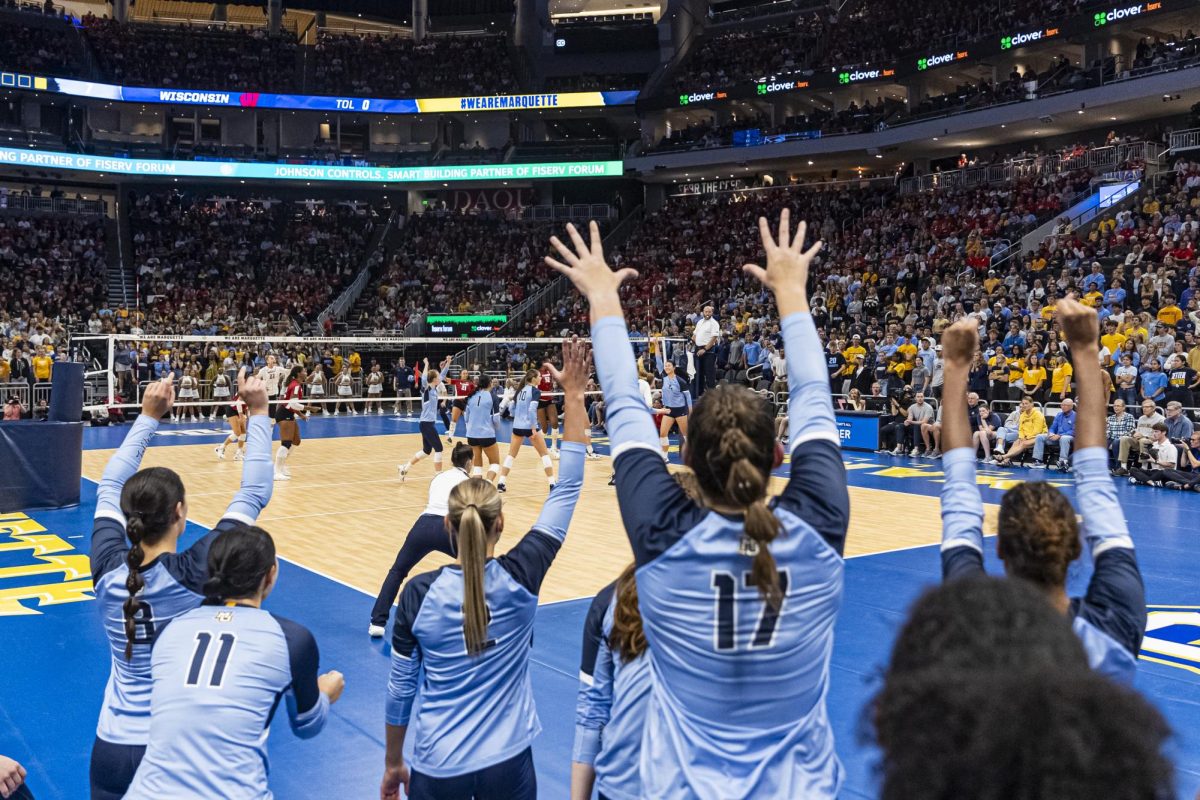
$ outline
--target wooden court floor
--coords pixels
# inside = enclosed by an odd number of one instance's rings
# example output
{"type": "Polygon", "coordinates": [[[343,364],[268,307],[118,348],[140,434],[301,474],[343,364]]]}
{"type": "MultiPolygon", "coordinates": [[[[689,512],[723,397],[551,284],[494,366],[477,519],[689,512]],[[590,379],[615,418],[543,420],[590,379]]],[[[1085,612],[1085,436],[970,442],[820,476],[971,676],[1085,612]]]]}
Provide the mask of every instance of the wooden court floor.
{"type": "MultiPolygon", "coordinates": [[[[272,500],[260,518],[260,524],[274,536],[280,557],[374,596],[408,531],[425,506],[433,468],[428,458],[417,465],[402,485],[396,468],[420,446],[419,434],[308,439],[287,459],[293,480],[275,483],[272,500]]],[[[612,466],[609,457],[586,461],[584,486],[565,544],[542,589],[543,603],[592,596],[618,574],[632,557],[617,508],[615,490],[607,485],[612,466]]],[[[941,529],[938,498],[851,486],[851,520],[845,555],[852,557],[938,543],[941,529]]],[[[212,443],[148,448],[142,466],[166,466],[178,471],[186,484],[190,519],[209,528],[219,520],[241,479],[241,462],[216,459],[212,443]]],[[[498,550],[510,548],[533,524],[548,491],[537,454],[527,446],[517,458],[504,499],[505,531],[498,550]]],[[[113,450],[90,450],[83,453],[84,476],[98,481],[113,450]]],[[[434,553],[418,564],[412,575],[449,563],[449,557],[434,553]]],[[[988,506],[984,530],[994,530],[995,506],[988,506]]],[[[781,490],[785,480],[775,477],[772,489],[781,490]]]]}

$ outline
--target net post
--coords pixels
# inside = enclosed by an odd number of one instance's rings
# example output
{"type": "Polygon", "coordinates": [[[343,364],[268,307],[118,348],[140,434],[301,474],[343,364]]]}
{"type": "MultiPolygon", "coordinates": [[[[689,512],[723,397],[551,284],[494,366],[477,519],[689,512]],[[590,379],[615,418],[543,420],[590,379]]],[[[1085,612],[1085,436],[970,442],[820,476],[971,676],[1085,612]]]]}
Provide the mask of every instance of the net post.
{"type": "Polygon", "coordinates": [[[109,405],[113,404],[115,399],[114,386],[115,352],[115,337],[111,335],[107,339],[107,366],[106,373],[107,395],[107,401],[109,405]]]}

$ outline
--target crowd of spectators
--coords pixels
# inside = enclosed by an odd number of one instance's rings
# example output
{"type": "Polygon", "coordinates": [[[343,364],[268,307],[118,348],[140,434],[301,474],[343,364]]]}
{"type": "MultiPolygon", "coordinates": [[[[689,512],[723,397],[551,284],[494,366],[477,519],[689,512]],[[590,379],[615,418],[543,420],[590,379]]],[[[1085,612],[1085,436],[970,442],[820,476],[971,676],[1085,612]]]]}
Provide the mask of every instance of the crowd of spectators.
{"type": "Polygon", "coordinates": [[[298,88],[296,64],[297,46],[294,35],[288,33],[270,34],[263,28],[223,28],[194,25],[124,24],[89,14],[83,18],[84,31],[104,75],[115,82],[130,85],[257,91],[292,91],[298,88]]]}
{"type": "Polygon", "coordinates": [[[409,37],[393,36],[321,33],[310,57],[312,66],[305,90],[320,94],[349,94],[374,97],[447,96],[515,93],[519,90],[505,36],[451,37],[430,37],[419,43],[409,37]]]}
{"type": "Polygon", "coordinates": [[[80,65],[76,59],[82,51],[81,44],[75,31],[68,20],[40,20],[35,24],[14,13],[4,13],[0,10],[0,69],[45,75],[73,75],[79,73],[80,65]]]}
{"type": "Polygon", "coordinates": [[[646,82],[648,75],[644,72],[602,74],[586,73],[567,75],[548,75],[545,80],[545,90],[555,92],[639,90],[646,82]]]}
{"type": "Polygon", "coordinates": [[[552,228],[548,225],[508,219],[495,215],[469,215],[449,210],[409,216],[389,260],[366,292],[367,301],[349,323],[351,327],[387,331],[401,330],[410,322],[421,318],[426,312],[481,313],[511,308],[548,281],[542,258],[552,228]]]}
{"type": "MultiPolygon", "coordinates": [[[[232,334],[292,334],[310,321],[346,286],[361,268],[374,219],[370,208],[337,204],[305,204],[259,199],[208,199],[172,193],[150,193],[137,197],[129,211],[134,245],[133,259],[140,301],[139,313],[114,325],[119,333],[137,327],[149,334],[167,332],[197,335],[232,334]]],[[[109,332],[105,319],[88,322],[97,333],[109,332]]]]}

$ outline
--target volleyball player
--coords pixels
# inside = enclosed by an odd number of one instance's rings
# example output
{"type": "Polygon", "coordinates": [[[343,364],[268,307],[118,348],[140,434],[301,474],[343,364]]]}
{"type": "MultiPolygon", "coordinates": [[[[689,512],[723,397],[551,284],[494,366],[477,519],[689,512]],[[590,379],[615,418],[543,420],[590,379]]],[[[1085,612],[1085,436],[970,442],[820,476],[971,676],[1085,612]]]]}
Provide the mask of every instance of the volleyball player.
{"type": "Polygon", "coordinates": [[[446,368],[449,366],[452,356],[447,356],[441,363],[437,370],[430,369],[428,357],[424,359],[424,383],[421,389],[421,413],[419,419],[419,428],[422,438],[422,446],[407,463],[399,466],[399,480],[404,481],[410,469],[423,458],[432,454],[435,474],[442,471],[443,446],[436,428],[436,420],[440,399],[439,391],[443,382],[446,368]]]}
{"type": "Polygon", "coordinates": [[[501,467],[496,436],[495,422],[493,418],[493,395],[491,391],[491,377],[482,373],[474,386],[474,391],[466,400],[465,423],[468,444],[472,447],[474,454],[473,476],[482,476],[485,455],[488,463],[487,479],[494,482],[501,467]]]}
{"type": "Polygon", "coordinates": [[[458,564],[414,577],[403,589],[393,628],[391,666],[386,709],[386,758],[380,800],[398,798],[401,784],[408,798],[458,798],[530,800],[538,796],[530,744],[540,729],[527,668],[540,587],[565,538],[582,485],[584,465],[584,427],[583,388],[587,375],[587,347],[576,341],[563,344],[563,371],[554,373],[567,396],[569,408],[559,483],[551,492],[531,530],[506,554],[494,558],[494,550],[505,525],[500,495],[492,485],[476,477],[457,485],[449,496],[446,530],[454,538],[458,564]],[[411,726],[412,759],[406,763],[403,750],[411,726]]]}
{"type": "Polygon", "coordinates": [[[269,401],[273,403],[278,397],[282,388],[281,384],[286,376],[285,368],[279,365],[277,356],[273,353],[266,355],[266,365],[260,369],[258,374],[266,387],[269,401]]]}
{"type": "Polygon", "coordinates": [[[270,722],[280,701],[284,699],[291,728],[298,737],[308,739],[318,734],[326,724],[330,706],[338,700],[345,685],[342,675],[335,670],[318,676],[319,654],[316,642],[309,629],[261,608],[279,578],[274,544],[268,532],[251,525],[237,524],[219,534],[209,550],[203,604],[176,617],[157,640],[153,652],[149,744],[125,800],[161,800],[165,798],[270,798],[266,744],[270,722]]]}
{"type": "Polygon", "coordinates": [[[431,480],[427,505],[408,533],[381,587],[372,611],[368,633],[373,639],[384,635],[390,611],[403,582],[413,567],[428,554],[435,551],[454,556],[450,540],[445,528],[448,498],[452,489],[469,478],[473,457],[472,447],[460,443],[451,451],[451,469],[439,473],[431,480]]]}
{"type": "Polygon", "coordinates": [[[377,415],[383,415],[382,404],[382,396],[384,376],[377,361],[373,361],[371,370],[366,379],[367,389],[367,398],[364,410],[364,414],[370,414],[372,403],[374,404],[377,415]]]}
{"type": "Polygon", "coordinates": [[[544,365],[539,374],[539,382],[538,387],[540,394],[538,405],[538,423],[549,442],[549,449],[552,456],[558,459],[559,453],[557,443],[559,434],[558,429],[559,424],[558,409],[553,396],[554,382],[553,375],[544,365]]]}
{"type": "Polygon", "coordinates": [[[476,391],[476,384],[470,380],[470,372],[466,369],[461,369],[458,379],[453,379],[449,382],[454,394],[451,406],[450,422],[446,424],[448,441],[453,445],[453,436],[460,418],[465,414],[468,400],[476,391]]]}
{"type": "Polygon", "coordinates": [[[601,590],[593,600],[585,620],[572,763],[571,800],[590,800],[594,786],[599,783],[599,796],[605,800],[637,800],[642,797],[640,774],[640,755],[642,734],[651,681],[647,659],[643,658],[647,646],[638,605],[635,566],[631,562],[618,579],[601,590]]]}
{"type": "MultiPolygon", "coordinates": [[[[1085,538],[1091,550],[1094,569],[1085,597],[1069,598],[1065,585],[1068,569],[1081,554],[1081,539],[1074,509],[1061,491],[1045,482],[1026,482],[1005,492],[998,519],[997,551],[1009,575],[1026,579],[1041,588],[1054,606],[1070,619],[1094,669],[1110,677],[1132,682],[1146,622],[1144,588],[1133,544],[1108,469],[1105,428],[1106,392],[1100,376],[1097,312],[1070,298],[1057,301],[1056,312],[1071,352],[1078,405],[1074,463],[1076,489],[1085,538]]],[[[951,325],[943,334],[945,369],[943,428],[945,480],[942,491],[943,544],[940,551],[945,580],[983,574],[982,503],[976,483],[974,454],[965,398],[967,372],[979,339],[974,320],[951,325]]]]}
{"type": "Polygon", "coordinates": [[[664,364],[664,375],[662,382],[661,399],[666,411],[662,416],[660,424],[660,443],[664,453],[669,452],[669,435],[673,427],[677,427],[680,435],[681,453],[687,433],[688,417],[692,404],[692,397],[688,384],[677,375],[674,364],[667,360],[664,364]]]}
{"type": "Polygon", "coordinates": [[[307,376],[303,366],[295,365],[290,370],[287,376],[282,401],[274,410],[274,415],[280,431],[280,445],[275,455],[274,481],[285,481],[291,479],[290,469],[285,465],[290,455],[292,448],[298,448],[301,442],[301,437],[297,415],[301,415],[300,419],[308,419],[310,412],[303,403],[303,386],[307,376]]]}
{"type": "Polygon", "coordinates": [[[336,388],[337,399],[334,408],[334,416],[338,416],[341,408],[344,403],[349,414],[357,415],[358,413],[353,404],[353,379],[350,369],[349,361],[343,361],[342,370],[338,373],[333,382],[336,388]]]}
{"type": "Polygon", "coordinates": [[[230,433],[223,443],[214,448],[218,459],[224,460],[226,448],[231,444],[237,444],[237,449],[234,456],[234,461],[243,460],[246,438],[247,423],[246,404],[238,394],[229,404],[229,409],[233,412],[226,417],[230,428],[230,433]]]}
{"type": "Polygon", "coordinates": [[[833,798],[844,780],[825,704],[834,627],[843,587],[843,547],[849,516],[849,501],[823,351],[809,309],[805,285],[810,263],[821,243],[804,250],[805,224],[791,237],[788,209],[782,210],[777,242],[761,217],[759,224],[768,267],[744,267],[774,293],[781,316],[790,388],[790,481],[772,505],[767,500],[768,479],[785,455],[774,439],[774,418],[769,406],[748,388],[726,384],[707,390],[693,409],[684,461],[696,474],[706,506],[693,502],[669,475],[651,414],[638,391],[636,366],[617,289],[623,281],[636,276],[634,269],[611,270],[605,262],[597,224],[590,224],[590,246],[571,225],[566,226],[575,250],[552,237],[558,257],[545,262],[568,277],[588,301],[597,372],[606,398],[619,505],[637,564],[637,585],[653,680],[642,741],[641,768],[642,796],[657,798],[833,798]]]}
{"type": "Polygon", "coordinates": [[[207,553],[217,535],[234,525],[252,523],[271,498],[271,425],[265,387],[257,377],[247,378],[244,369],[239,375],[239,394],[249,409],[248,439],[241,487],[214,529],[182,553],[176,551],[187,520],[187,503],[182,482],[174,471],[160,467],[138,470],[145,448],[175,401],[170,377],[147,386],[140,414],[116,454],[109,460],[99,485],[90,560],[98,607],[111,650],[112,664],[91,757],[90,775],[92,800],[115,800],[124,796],[149,740],[151,648],[160,630],[175,617],[200,604],[207,575],[207,553]]]}
{"type": "Polygon", "coordinates": [[[506,479],[524,442],[528,440],[540,457],[545,474],[551,487],[555,484],[553,463],[540,429],[537,425],[537,416],[541,390],[538,388],[539,370],[531,369],[525,373],[523,384],[515,399],[512,411],[513,415],[512,437],[508,454],[505,458],[498,478],[497,489],[502,492],[506,492],[506,479]]]}

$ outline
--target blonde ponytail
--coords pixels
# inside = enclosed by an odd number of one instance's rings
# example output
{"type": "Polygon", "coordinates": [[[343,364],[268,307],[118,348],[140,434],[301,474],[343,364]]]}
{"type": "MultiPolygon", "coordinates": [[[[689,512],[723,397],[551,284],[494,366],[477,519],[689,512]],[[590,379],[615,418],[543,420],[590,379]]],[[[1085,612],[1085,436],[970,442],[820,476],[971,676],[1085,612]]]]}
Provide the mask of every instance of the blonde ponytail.
{"type": "Polygon", "coordinates": [[[455,531],[458,557],[463,577],[463,630],[467,651],[471,655],[480,655],[487,647],[487,629],[490,617],[486,601],[485,572],[488,544],[499,537],[492,532],[501,513],[501,498],[492,483],[478,478],[473,478],[459,484],[450,494],[448,505],[448,518],[455,531]]]}

